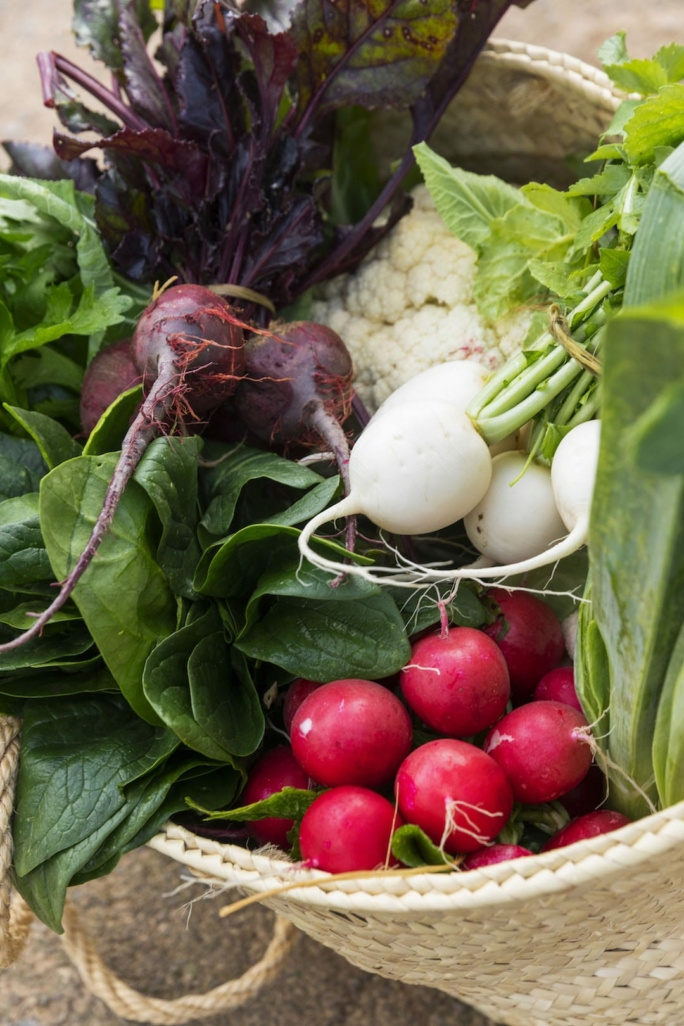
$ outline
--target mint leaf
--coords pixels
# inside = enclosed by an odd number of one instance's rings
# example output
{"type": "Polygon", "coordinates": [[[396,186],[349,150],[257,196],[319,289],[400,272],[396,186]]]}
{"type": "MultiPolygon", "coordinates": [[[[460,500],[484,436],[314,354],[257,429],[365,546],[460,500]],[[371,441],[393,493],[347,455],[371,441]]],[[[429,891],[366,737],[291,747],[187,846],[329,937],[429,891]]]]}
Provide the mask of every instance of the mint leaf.
{"type": "Polygon", "coordinates": [[[663,146],[676,146],[684,140],[684,85],[674,84],[665,86],[661,89],[658,95],[638,105],[625,126],[625,151],[630,162],[635,165],[642,165],[653,161],[656,149],[663,146]]]}

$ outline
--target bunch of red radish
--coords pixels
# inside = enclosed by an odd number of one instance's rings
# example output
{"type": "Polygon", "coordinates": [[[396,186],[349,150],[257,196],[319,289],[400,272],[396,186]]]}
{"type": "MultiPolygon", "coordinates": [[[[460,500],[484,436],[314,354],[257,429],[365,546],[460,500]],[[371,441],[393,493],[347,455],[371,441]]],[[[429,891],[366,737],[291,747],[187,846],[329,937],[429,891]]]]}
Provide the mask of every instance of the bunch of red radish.
{"type": "MultiPolygon", "coordinates": [[[[574,819],[545,843],[544,851],[621,827],[629,821],[623,815],[599,808],[605,797],[604,778],[593,762],[592,737],[575,692],[572,667],[562,665],[565,652],[560,622],[549,606],[529,593],[494,589],[488,594],[501,611],[495,622],[481,630],[463,627],[426,634],[414,643],[410,660],[400,673],[399,695],[382,683],[356,679],[320,684],[299,679],[286,692],[283,714],[292,745],[271,749],[252,766],[241,801],[244,805],[262,800],[286,787],[309,788],[314,783],[325,788],[310,805],[301,822],[299,844],[303,860],[312,867],[336,873],[398,866],[391,847],[393,832],[405,824],[415,824],[449,856],[465,856],[460,868],[469,869],[533,853],[528,848],[494,842],[509,820],[515,803],[534,805],[560,800],[574,819]],[[439,736],[414,748],[413,718],[439,736]]],[[[250,834],[259,842],[290,848],[287,837],[294,821],[271,818],[249,823],[250,834]]]]}

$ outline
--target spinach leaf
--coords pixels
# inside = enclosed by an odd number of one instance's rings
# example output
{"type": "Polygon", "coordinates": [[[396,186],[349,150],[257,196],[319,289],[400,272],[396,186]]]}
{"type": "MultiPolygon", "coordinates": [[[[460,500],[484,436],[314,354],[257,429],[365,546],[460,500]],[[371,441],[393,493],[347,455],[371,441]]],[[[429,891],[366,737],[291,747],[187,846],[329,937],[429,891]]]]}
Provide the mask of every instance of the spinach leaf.
{"type": "Polygon", "coordinates": [[[397,672],[410,658],[410,647],[402,619],[391,596],[384,593],[348,601],[279,598],[262,619],[248,627],[234,644],[250,658],[271,662],[296,675],[323,682],[341,678],[377,679],[397,672]]]}
{"type": "MultiPolygon", "coordinates": [[[[98,554],[75,588],[73,598],[104,660],[128,701],[138,714],[152,723],[160,723],[143,693],[142,676],[145,660],[159,640],[168,636],[175,628],[176,604],[163,572],[156,562],[148,530],[152,504],[139,484],[131,480],[119,505],[111,527],[103,541],[98,554]]],[[[80,457],[56,467],[41,483],[40,506],[45,543],[56,577],[63,579],[86,545],[100,510],[116,461],[116,455],[97,457],[80,457]]]]}
{"type": "Polygon", "coordinates": [[[40,413],[20,409],[4,404],[5,408],[33,439],[37,445],[43,458],[50,469],[69,459],[73,458],[81,453],[82,447],[72,439],[67,430],[60,424],[51,418],[40,413]]]}
{"type": "Polygon", "coordinates": [[[217,536],[225,535],[230,528],[241,491],[248,482],[263,478],[298,489],[307,489],[321,482],[321,477],[312,470],[272,453],[241,447],[226,451],[217,457],[213,455],[219,449],[208,446],[206,454],[209,460],[217,458],[222,462],[202,474],[202,483],[206,510],[202,519],[202,525],[208,533],[217,536]]]}
{"type": "Polygon", "coordinates": [[[191,748],[214,760],[235,765],[234,754],[247,754],[257,747],[263,734],[264,722],[257,696],[248,674],[231,660],[229,650],[221,631],[221,622],[216,605],[211,605],[205,612],[162,641],[149,656],[144,668],[143,685],[145,695],[160,718],[191,748]]]}
{"type": "Polygon", "coordinates": [[[22,757],[20,761],[14,829],[14,861],[17,874],[22,877],[54,855],[88,839],[127,804],[122,788],[153,770],[171,754],[180,743],[170,730],[150,726],[136,716],[120,696],[101,694],[26,703],[22,736],[22,757]]]}
{"type": "MultiPolygon", "coordinates": [[[[38,584],[44,591],[44,584],[52,580],[53,574],[41,533],[38,515],[23,517],[26,511],[15,507],[14,515],[23,518],[3,524],[0,519],[0,587],[13,591],[33,591],[38,584]]],[[[6,503],[0,503],[0,518],[2,517],[6,503]]],[[[8,503],[17,502],[10,499],[8,503]]]]}
{"type": "Polygon", "coordinates": [[[140,484],[154,504],[162,524],[162,534],[156,553],[157,561],[163,570],[174,594],[189,598],[197,597],[191,583],[201,552],[196,534],[198,510],[197,464],[203,441],[196,436],[187,438],[157,438],[149,446],[134,475],[134,480],[140,484]]]}
{"type": "Polygon", "coordinates": [[[43,672],[5,677],[0,674],[0,694],[29,699],[47,699],[88,693],[107,692],[115,694],[119,691],[116,682],[106,669],[102,668],[100,659],[84,662],[80,671],[74,671],[72,666],[72,672],[43,672]]]}
{"type": "Polygon", "coordinates": [[[36,442],[0,434],[0,502],[6,499],[37,491],[40,480],[48,470],[36,442]]]}
{"type": "Polygon", "coordinates": [[[138,385],[120,394],[102,416],[91,433],[83,449],[83,455],[90,456],[103,454],[120,450],[123,439],[140,404],[142,396],[142,385],[138,385]]]}
{"type": "Polygon", "coordinates": [[[187,666],[189,682],[192,712],[199,726],[224,750],[236,756],[246,756],[255,752],[263,738],[265,727],[264,712],[246,661],[240,651],[228,648],[221,630],[202,639],[191,652],[187,666]]]}

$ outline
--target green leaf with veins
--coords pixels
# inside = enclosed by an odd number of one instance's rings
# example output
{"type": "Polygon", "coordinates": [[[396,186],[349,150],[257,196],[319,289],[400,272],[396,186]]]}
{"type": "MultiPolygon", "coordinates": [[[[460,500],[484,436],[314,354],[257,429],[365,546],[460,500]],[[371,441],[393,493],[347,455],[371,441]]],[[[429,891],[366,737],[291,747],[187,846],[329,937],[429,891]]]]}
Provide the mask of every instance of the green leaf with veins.
{"type": "Polygon", "coordinates": [[[11,373],[17,384],[23,388],[33,388],[43,385],[58,385],[68,388],[76,393],[80,392],[84,372],[82,367],[73,360],[51,347],[47,346],[17,358],[12,364],[11,373]]]}
{"type": "Polygon", "coordinates": [[[341,602],[280,597],[260,621],[253,624],[236,640],[235,645],[249,657],[273,663],[296,675],[323,682],[345,678],[377,679],[396,673],[410,658],[410,647],[402,619],[392,598],[383,594],[341,602]]]}
{"type": "Polygon", "coordinates": [[[114,679],[108,671],[103,668],[99,659],[85,662],[80,670],[60,672],[49,671],[26,674],[17,674],[8,678],[0,676],[0,693],[18,698],[43,699],[51,699],[89,693],[105,692],[117,694],[119,689],[114,679]]]}
{"type": "Polygon", "coordinates": [[[35,441],[49,469],[53,468],[63,462],[80,455],[82,448],[61,424],[51,418],[37,412],[21,409],[4,404],[4,407],[35,441]]]}
{"type": "Polygon", "coordinates": [[[414,147],[415,156],[435,206],[443,221],[455,236],[476,251],[488,235],[493,221],[503,216],[508,210],[522,202],[520,192],[493,175],[485,176],[452,167],[447,160],[437,154],[424,142],[414,147]]]}
{"type": "Polygon", "coordinates": [[[254,753],[263,739],[265,727],[264,711],[245,658],[238,650],[229,648],[222,631],[218,631],[200,640],[191,653],[187,665],[192,711],[199,726],[218,744],[233,755],[243,757],[254,753]]]}
{"type": "Polygon", "coordinates": [[[152,727],[137,717],[120,696],[102,695],[27,703],[22,732],[22,750],[17,789],[17,806],[14,824],[14,858],[17,875],[23,876],[55,854],[88,838],[127,803],[122,788],[142,777],[162,763],[178,745],[178,740],[168,729],[152,727]]]}
{"type": "Polygon", "coordinates": [[[121,448],[122,441],[142,400],[142,385],[137,385],[119,395],[103,414],[93,429],[83,449],[83,456],[94,456],[117,451],[121,448]]]}
{"type": "Polygon", "coordinates": [[[38,447],[32,440],[22,439],[0,433],[0,501],[37,491],[40,480],[48,470],[38,447]]]}
{"type": "Polygon", "coordinates": [[[323,792],[285,787],[282,790],[261,801],[228,810],[215,811],[202,807],[198,804],[190,803],[196,811],[205,814],[207,820],[219,820],[243,822],[250,822],[271,817],[291,819],[301,819],[312,803],[323,792]]]}
{"type": "MultiPolygon", "coordinates": [[[[127,486],[112,523],[93,561],[76,586],[73,597],[105,661],[125,696],[139,715],[153,723],[159,722],[143,694],[141,679],[146,658],[158,642],[175,630],[176,604],[165,577],[155,558],[148,530],[152,508],[149,498],[135,480],[127,486]]],[[[57,579],[63,580],[85,547],[101,509],[104,497],[116,463],[116,455],[98,457],[80,457],[57,466],[41,483],[40,506],[45,544],[57,579]]]]}
{"type": "Polygon", "coordinates": [[[165,573],[174,594],[189,598],[197,597],[191,583],[201,552],[196,533],[198,516],[198,490],[197,477],[198,461],[202,446],[201,438],[193,436],[188,438],[172,437],[157,438],[151,443],[134,474],[134,479],[145,491],[153,503],[162,524],[162,534],[156,553],[157,561],[165,573]]]}
{"type": "MultiPolygon", "coordinates": [[[[230,685],[220,677],[225,670],[225,659],[215,639],[210,646],[215,663],[214,670],[218,677],[209,682],[206,673],[205,656],[207,649],[203,648],[192,663],[195,683],[195,693],[204,725],[196,717],[193,707],[193,695],[190,682],[191,660],[197,647],[207,638],[220,633],[220,618],[214,604],[204,614],[160,642],[146,662],[143,675],[143,686],[146,697],[161,719],[191,748],[214,760],[234,764],[233,753],[222,744],[223,734],[220,723],[231,701],[224,699],[214,718],[204,699],[209,692],[215,700],[222,687],[230,685]]],[[[227,656],[227,645],[221,637],[222,644],[227,656]]],[[[263,720],[259,739],[263,731],[263,720]]]]}
{"type": "MultiPolygon", "coordinates": [[[[13,591],[31,591],[36,584],[48,584],[53,578],[53,572],[43,539],[38,515],[25,516],[19,509],[16,515],[21,518],[0,525],[0,587],[13,591]]],[[[3,514],[5,503],[0,503],[0,515],[3,514]]],[[[17,500],[6,500],[13,503],[17,500]]]]}
{"type": "Polygon", "coordinates": [[[656,149],[664,145],[675,146],[684,140],[684,85],[675,84],[664,86],[658,95],[638,105],[625,127],[625,137],[624,148],[630,163],[637,165],[643,165],[653,161],[656,149]]]}
{"type": "Polygon", "coordinates": [[[207,461],[219,459],[218,465],[202,472],[201,485],[206,510],[201,522],[204,529],[209,533],[219,537],[226,534],[230,528],[241,491],[249,482],[263,478],[297,489],[307,489],[321,482],[321,476],[310,469],[273,453],[251,449],[245,446],[236,446],[231,450],[224,446],[207,445],[204,455],[207,461]]]}
{"type": "Polygon", "coordinates": [[[319,114],[350,103],[372,108],[379,104],[383,106],[407,106],[417,100],[446,54],[459,22],[457,7],[449,0],[401,0],[396,4],[386,0],[371,0],[364,4],[356,4],[351,0],[343,0],[331,7],[318,0],[304,0],[294,9],[290,34],[300,55],[294,77],[298,108],[301,114],[319,90],[325,90],[317,108],[319,114]],[[337,72],[336,67],[351,50],[353,54],[337,72]]]}

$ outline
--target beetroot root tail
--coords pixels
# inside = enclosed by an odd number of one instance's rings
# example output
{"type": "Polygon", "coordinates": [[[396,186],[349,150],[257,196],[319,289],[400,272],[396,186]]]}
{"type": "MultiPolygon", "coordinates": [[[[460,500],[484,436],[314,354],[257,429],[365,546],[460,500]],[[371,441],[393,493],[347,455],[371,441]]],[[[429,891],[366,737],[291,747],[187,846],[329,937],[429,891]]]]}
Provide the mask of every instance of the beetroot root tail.
{"type": "Polygon", "coordinates": [[[167,367],[160,361],[159,376],[123,440],[121,453],[105,495],[103,505],[88,542],[73,568],[61,585],[58,595],[43,613],[38,616],[32,626],[16,638],[0,646],[0,653],[5,653],[20,647],[41,634],[45,626],[55,614],[66,604],[79,580],[90,564],[111,524],[123,492],[151,441],[159,434],[160,426],[167,418],[171,402],[178,391],[178,371],[172,365],[167,367]]]}

